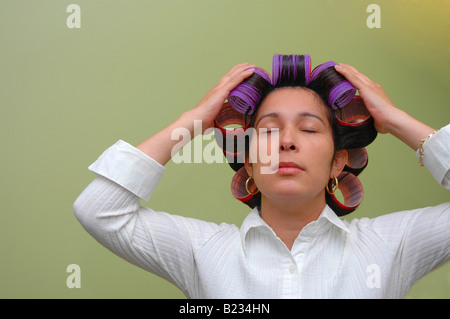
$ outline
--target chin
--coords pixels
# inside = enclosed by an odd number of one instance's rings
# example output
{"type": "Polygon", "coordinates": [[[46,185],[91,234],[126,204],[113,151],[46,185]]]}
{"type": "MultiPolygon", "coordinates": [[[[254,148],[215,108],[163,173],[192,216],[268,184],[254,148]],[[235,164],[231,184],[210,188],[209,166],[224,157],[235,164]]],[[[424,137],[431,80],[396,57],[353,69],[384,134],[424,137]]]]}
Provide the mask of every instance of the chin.
{"type": "Polygon", "coordinates": [[[292,187],[280,187],[278,188],[269,190],[269,191],[265,193],[270,194],[274,197],[281,198],[285,198],[287,199],[291,197],[293,198],[297,198],[303,194],[304,190],[302,191],[301,189],[292,187]]]}

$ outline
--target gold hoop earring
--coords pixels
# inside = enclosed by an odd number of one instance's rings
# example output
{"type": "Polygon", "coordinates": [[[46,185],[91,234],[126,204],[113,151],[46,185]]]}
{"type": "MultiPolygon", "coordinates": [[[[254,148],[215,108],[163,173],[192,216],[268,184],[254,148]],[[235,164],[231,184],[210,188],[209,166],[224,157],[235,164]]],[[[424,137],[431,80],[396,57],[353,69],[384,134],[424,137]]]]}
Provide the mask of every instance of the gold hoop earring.
{"type": "Polygon", "coordinates": [[[338,187],[338,180],[336,176],[333,176],[334,180],[334,185],[332,185],[332,190],[331,192],[328,185],[329,183],[326,185],[326,189],[329,194],[332,195],[337,191],[338,187]]]}
{"type": "MultiPolygon", "coordinates": [[[[251,179],[253,179],[253,177],[251,176],[249,176],[245,183],[245,188],[247,192],[251,195],[255,195],[260,192],[259,191],[257,188],[256,192],[253,192],[253,193],[249,190],[249,186],[248,185],[251,179]]],[[[256,188],[256,185],[255,186],[256,188]]]]}

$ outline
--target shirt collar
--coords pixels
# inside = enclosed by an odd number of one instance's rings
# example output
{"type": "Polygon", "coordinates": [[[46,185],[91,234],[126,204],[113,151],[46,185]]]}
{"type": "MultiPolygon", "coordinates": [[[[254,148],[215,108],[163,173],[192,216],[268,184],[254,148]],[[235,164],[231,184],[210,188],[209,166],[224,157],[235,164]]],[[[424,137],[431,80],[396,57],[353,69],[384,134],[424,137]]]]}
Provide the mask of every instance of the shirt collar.
{"type": "Polygon", "coordinates": [[[334,225],[335,226],[348,233],[350,233],[350,230],[346,222],[345,222],[337,216],[335,212],[334,212],[327,204],[318,219],[324,218],[334,225]]]}
{"type": "MultiPolygon", "coordinates": [[[[348,233],[350,232],[349,228],[345,222],[339,218],[333,210],[327,205],[326,205],[322,212],[316,221],[311,222],[303,228],[302,233],[306,232],[310,232],[314,234],[318,234],[322,233],[328,229],[332,225],[348,233]]],[[[261,218],[260,211],[255,207],[248,215],[242,224],[240,229],[241,237],[242,241],[245,242],[246,235],[250,229],[255,228],[266,228],[273,232],[270,226],[261,218]]]]}

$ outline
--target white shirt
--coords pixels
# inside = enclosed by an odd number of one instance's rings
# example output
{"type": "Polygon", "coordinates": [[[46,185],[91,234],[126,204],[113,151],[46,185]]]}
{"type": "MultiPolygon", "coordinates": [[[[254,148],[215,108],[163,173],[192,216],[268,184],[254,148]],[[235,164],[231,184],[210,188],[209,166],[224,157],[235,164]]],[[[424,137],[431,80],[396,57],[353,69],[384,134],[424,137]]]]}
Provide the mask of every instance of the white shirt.
{"type": "MultiPolygon", "coordinates": [[[[140,199],[148,200],[163,174],[165,168],[145,154],[123,141],[119,141],[108,149],[89,168],[98,175],[76,200],[74,210],[77,218],[90,234],[113,252],[132,263],[168,280],[181,289],[187,298],[402,298],[418,279],[450,259],[450,202],[438,206],[394,213],[371,219],[365,218],[348,221],[339,218],[327,205],[318,219],[304,227],[290,251],[261,217],[257,208],[251,211],[240,227],[223,223],[217,224],[155,211],[149,208],[140,206],[140,199]]],[[[447,125],[425,143],[424,164],[441,185],[450,189],[450,125],[447,125]]]]}

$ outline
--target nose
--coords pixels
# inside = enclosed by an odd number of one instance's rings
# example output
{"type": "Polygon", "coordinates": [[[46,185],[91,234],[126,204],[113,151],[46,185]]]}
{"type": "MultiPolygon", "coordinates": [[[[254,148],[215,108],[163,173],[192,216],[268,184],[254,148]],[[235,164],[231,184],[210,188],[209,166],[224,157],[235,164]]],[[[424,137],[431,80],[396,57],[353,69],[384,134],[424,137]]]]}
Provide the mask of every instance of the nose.
{"type": "Polygon", "coordinates": [[[294,141],[293,134],[288,130],[283,130],[283,132],[280,132],[280,151],[293,151],[298,150],[298,147],[294,141]]]}
{"type": "Polygon", "coordinates": [[[280,148],[281,151],[294,150],[296,149],[295,145],[291,144],[282,144],[281,143],[280,148]]]}

